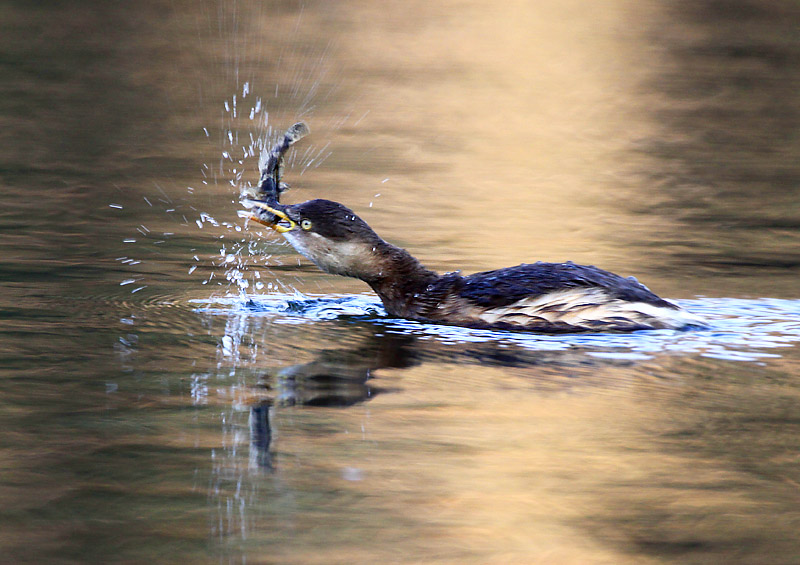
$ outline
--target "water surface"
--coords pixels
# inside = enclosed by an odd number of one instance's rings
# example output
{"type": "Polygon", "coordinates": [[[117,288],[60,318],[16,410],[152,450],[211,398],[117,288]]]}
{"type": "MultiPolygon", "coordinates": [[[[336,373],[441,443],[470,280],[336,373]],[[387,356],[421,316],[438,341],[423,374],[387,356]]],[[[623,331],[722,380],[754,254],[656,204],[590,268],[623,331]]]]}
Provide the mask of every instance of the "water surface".
{"type": "Polygon", "coordinates": [[[800,191],[797,6],[791,2],[561,2],[557,3],[157,2],[8,4],[0,8],[0,233],[0,552],[8,562],[299,562],[791,563],[797,561],[800,328],[800,191]],[[407,248],[433,270],[473,272],[538,260],[589,263],[632,276],[712,322],[707,330],[559,336],[471,330],[391,319],[361,282],[321,274],[272,235],[242,228],[237,217],[239,188],[256,178],[257,158],[248,151],[297,119],[307,119],[314,134],[289,156],[287,202],[323,196],[348,204],[388,240],[407,248]]]}

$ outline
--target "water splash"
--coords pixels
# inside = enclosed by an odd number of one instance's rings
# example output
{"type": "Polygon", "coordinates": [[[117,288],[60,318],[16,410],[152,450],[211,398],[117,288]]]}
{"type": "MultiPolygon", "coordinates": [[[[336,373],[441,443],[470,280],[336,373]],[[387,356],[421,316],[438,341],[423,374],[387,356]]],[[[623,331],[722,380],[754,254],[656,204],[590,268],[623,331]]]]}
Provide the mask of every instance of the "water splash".
{"type": "MultiPolygon", "coordinates": [[[[233,85],[226,98],[213,103],[221,115],[216,125],[202,127],[201,136],[216,146],[216,158],[199,166],[198,182],[181,190],[166,190],[154,182],[157,193],[143,197],[148,206],[173,215],[180,226],[167,235],[157,237],[144,225],[132,228],[138,231],[123,241],[141,252],[140,257],[123,264],[134,267],[147,259],[150,246],[165,244],[171,235],[193,229],[213,231],[201,234],[202,239],[216,238],[225,250],[224,255],[208,254],[187,262],[185,273],[198,278],[200,284],[223,288],[223,292],[252,293],[268,289],[253,267],[270,264],[271,256],[264,251],[259,232],[249,233],[240,225],[217,221],[197,203],[203,186],[230,191],[232,204],[259,178],[256,163],[282,133],[287,121],[285,108],[295,106],[293,120],[313,116],[315,106],[328,100],[342,86],[331,65],[334,42],[328,41],[300,49],[294,39],[303,23],[304,11],[302,7],[293,17],[292,25],[281,27],[290,37],[259,36],[261,42],[268,39],[281,47],[277,50],[233,40],[226,45],[225,76],[233,85]],[[273,84],[257,85],[260,73],[241,66],[253,53],[261,51],[271,59],[273,84]],[[279,127],[270,125],[278,110],[281,115],[279,127]]],[[[323,164],[332,154],[329,141],[318,136],[319,144],[305,143],[300,154],[294,148],[285,156],[286,167],[302,174],[323,164]]],[[[208,21],[216,21],[221,36],[239,38],[241,6],[219,5],[219,11],[208,21]]],[[[109,206],[113,212],[119,212],[130,204],[112,202],[109,206]]],[[[350,120],[352,110],[341,119],[337,116],[336,130],[350,120]]],[[[138,278],[140,273],[132,269],[121,278],[138,278]]],[[[368,110],[357,116],[359,122],[369,114],[368,110]]],[[[275,287],[288,288],[285,284],[275,280],[275,287]]],[[[217,29],[209,28],[210,33],[217,33],[217,29]]]]}
{"type": "Polygon", "coordinates": [[[710,328],[690,331],[652,330],[629,333],[565,334],[553,335],[491,330],[481,330],[412,321],[388,317],[379,300],[370,295],[312,296],[296,294],[231,295],[193,302],[198,305],[197,311],[205,314],[248,318],[267,316],[273,323],[296,324],[310,324],[328,320],[353,320],[368,321],[386,331],[420,336],[446,343],[498,342],[538,351],[556,351],[581,347],[592,357],[634,360],[647,360],[658,354],[695,355],[732,361],[759,362],[768,358],[781,357],[780,349],[800,344],[800,300],[766,299],[753,300],[728,298],[685,300],[678,302],[687,310],[710,321],[710,328]]]}

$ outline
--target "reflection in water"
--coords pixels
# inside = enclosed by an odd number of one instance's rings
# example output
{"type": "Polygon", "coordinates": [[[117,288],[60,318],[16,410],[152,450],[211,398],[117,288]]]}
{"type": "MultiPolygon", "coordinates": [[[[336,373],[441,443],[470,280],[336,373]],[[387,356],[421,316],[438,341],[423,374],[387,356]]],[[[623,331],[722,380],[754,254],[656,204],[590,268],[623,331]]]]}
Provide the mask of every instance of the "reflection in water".
{"type": "Polygon", "coordinates": [[[270,421],[270,411],[273,403],[268,402],[262,402],[252,406],[250,410],[250,422],[251,460],[255,466],[260,468],[271,469],[273,465],[270,450],[272,438],[272,433],[270,421]]]}
{"type": "Polygon", "coordinates": [[[693,312],[700,313],[712,324],[708,329],[689,331],[645,331],[628,334],[537,335],[524,333],[483,331],[375,317],[382,309],[376,297],[364,295],[310,298],[297,294],[286,296],[274,295],[218,298],[210,305],[204,300],[200,313],[226,319],[225,334],[222,338],[222,353],[234,369],[241,364],[259,363],[256,355],[240,355],[241,344],[258,342],[259,325],[254,320],[285,321],[294,320],[300,324],[337,320],[359,324],[347,327],[353,344],[347,349],[326,349],[316,353],[313,361],[288,366],[261,374],[256,384],[247,385],[259,391],[250,410],[251,442],[254,462],[272,469],[270,415],[271,407],[309,406],[342,408],[374,398],[377,394],[397,389],[378,386],[372,380],[375,371],[383,369],[406,369],[425,363],[452,363],[490,367],[520,368],[542,380],[540,384],[550,390],[571,390],[588,386],[609,386],[589,377],[588,372],[596,365],[606,370],[617,362],[621,368],[633,362],[661,359],[665,356],[700,354],[707,358],[749,362],[781,357],[779,351],[800,341],[800,301],[718,299],[685,301],[684,306],[693,312]],[[553,380],[554,376],[576,370],[582,377],[580,381],[553,380]]]}
{"type": "MultiPolygon", "coordinates": [[[[274,407],[301,406],[332,407],[341,408],[369,400],[385,390],[370,383],[373,370],[385,368],[406,368],[416,364],[413,360],[415,338],[411,336],[393,335],[371,335],[354,350],[323,350],[314,361],[286,367],[262,376],[254,387],[267,390],[272,399],[258,401],[250,407],[251,457],[257,466],[272,469],[273,458],[270,452],[272,433],[270,425],[270,412],[274,407]]],[[[241,342],[241,336],[237,336],[237,341],[241,342]]]]}
{"type": "Polygon", "coordinates": [[[413,359],[415,340],[413,336],[382,335],[378,336],[373,335],[355,349],[344,351],[340,350],[322,351],[314,361],[281,369],[276,375],[278,391],[276,401],[283,405],[300,405],[311,406],[344,407],[367,400],[384,390],[370,385],[371,371],[384,368],[407,368],[416,364],[413,359]]]}
{"type": "MultiPolygon", "coordinates": [[[[214,489],[222,522],[238,524],[244,548],[297,533],[291,526],[271,523],[262,512],[266,504],[280,517],[313,515],[324,504],[327,513],[344,513],[343,506],[354,504],[373,521],[351,514],[333,529],[347,540],[336,555],[347,556],[360,544],[348,536],[369,535],[390,544],[389,525],[399,521],[412,531],[432,531],[465,544],[474,528],[520,520],[554,528],[570,540],[577,530],[604,543],[604,550],[583,539],[580,554],[589,560],[613,546],[640,556],[720,554],[751,530],[750,518],[768,521],[782,552],[790,552],[791,504],[778,505],[785,518],[769,519],[770,504],[738,502],[732,491],[757,499],[773,489],[786,493],[795,473],[783,463],[742,459],[736,434],[748,437],[748,450],[787,454],[779,445],[793,434],[796,427],[786,409],[794,404],[787,395],[800,334],[800,305],[796,301],[688,300],[690,310],[703,312],[714,322],[708,332],[642,332],[634,335],[532,336],[418,324],[383,318],[373,296],[307,298],[274,296],[221,299],[199,310],[209,327],[219,328],[220,341],[239,344],[240,352],[224,347],[223,375],[235,366],[255,391],[266,391],[269,401],[258,400],[250,409],[250,461],[269,469],[275,483],[266,489],[261,477],[236,470],[239,444],[231,443],[216,473],[237,489],[214,489]],[[347,345],[310,351],[312,359],[291,365],[286,362],[297,357],[291,335],[304,335],[316,343],[332,339],[344,331],[347,345]],[[767,360],[773,390],[751,390],[749,375],[767,360]],[[429,498],[406,507],[401,501],[409,489],[429,498]],[[430,524],[405,512],[447,517],[442,524],[430,524]],[[266,357],[283,368],[266,371],[258,367],[266,357]],[[786,427],[773,435],[769,421],[786,427]],[[368,494],[375,487],[385,492],[379,499],[368,494]],[[753,478],[774,472],[767,484],[753,478]],[[255,347],[262,353],[257,362],[249,352],[255,347]],[[734,518],[739,512],[751,517],[742,522],[734,518]]],[[[529,528],[522,530],[533,546],[517,540],[514,559],[549,545],[529,528]]],[[[402,540],[415,559],[427,555],[426,544],[402,540]]],[[[320,539],[303,532],[291,546],[297,548],[308,542],[321,550],[320,539]]],[[[509,533],[491,529],[483,535],[502,540],[509,533]]],[[[232,419],[228,425],[232,436],[238,424],[232,419]]]]}

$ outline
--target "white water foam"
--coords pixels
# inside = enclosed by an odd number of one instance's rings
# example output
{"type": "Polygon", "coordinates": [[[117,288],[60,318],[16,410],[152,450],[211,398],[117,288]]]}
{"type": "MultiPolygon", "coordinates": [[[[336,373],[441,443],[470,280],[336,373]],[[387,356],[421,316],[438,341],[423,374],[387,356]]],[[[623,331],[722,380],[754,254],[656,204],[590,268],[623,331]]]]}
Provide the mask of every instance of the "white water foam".
{"type": "Polygon", "coordinates": [[[533,350],[555,351],[578,347],[591,350],[586,353],[594,357],[633,360],[647,360],[657,353],[690,354],[732,361],[758,362],[767,358],[781,357],[780,350],[800,343],[800,300],[715,298],[677,301],[685,309],[709,321],[711,327],[686,331],[672,330],[653,330],[628,333],[547,334],[471,329],[388,317],[379,300],[371,295],[310,296],[296,293],[242,296],[232,295],[197,301],[197,311],[211,315],[264,316],[273,318],[276,323],[312,323],[335,319],[369,321],[387,332],[412,334],[449,343],[498,341],[533,350]]]}

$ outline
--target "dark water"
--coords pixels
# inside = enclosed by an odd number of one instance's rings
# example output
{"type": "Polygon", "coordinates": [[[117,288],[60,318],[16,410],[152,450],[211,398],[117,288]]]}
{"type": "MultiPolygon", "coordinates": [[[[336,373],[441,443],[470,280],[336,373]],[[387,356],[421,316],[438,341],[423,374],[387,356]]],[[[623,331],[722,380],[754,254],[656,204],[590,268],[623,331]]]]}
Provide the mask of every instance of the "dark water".
{"type": "Polygon", "coordinates": [[[800,35],[795,1],[732,2],[384,3],[336,2],[7,2],[0,6],[0,474],[0,562],[203,562],[794,563],[800,559],[800,386],[800,35]],[[345,202],[391,242],[403,245],[433,269],[477,271],[537,260],[589,262],[637,278],[712,322],[707,331],[555,336],[467,330],[391,319],[360,282],[324,276],[273,236],[242,229],[236,215],[239,186],[255,179],[257,159],[249,153],[271,133],[302,117],[314,133],[290,156],[288,201],[324,197],[345,202]]]}

